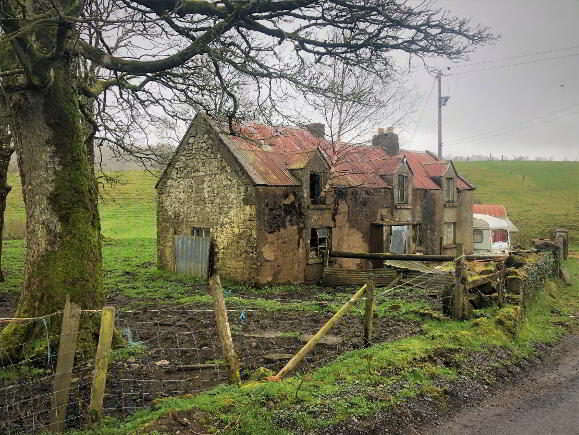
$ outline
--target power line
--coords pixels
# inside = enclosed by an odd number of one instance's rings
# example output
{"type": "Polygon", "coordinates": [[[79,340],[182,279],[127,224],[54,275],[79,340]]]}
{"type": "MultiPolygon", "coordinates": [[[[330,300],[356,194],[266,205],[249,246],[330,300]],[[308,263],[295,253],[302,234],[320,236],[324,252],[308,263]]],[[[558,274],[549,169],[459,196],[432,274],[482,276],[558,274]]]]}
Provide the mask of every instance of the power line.
{"type": "Polygon", "coordinates": [[[579,48],[579,44],[574,46],[533,52],[518,55],[500,58],[477,62],[461,65],[449,67],[454,69],[457,68],[467,68],[476,65],[499,62],[501,61],[522,58],[526,57],[533,56],[555,52],[565,51],[574,49],[579,48]]]}
{"type": "MultiPolygon", "coordinates": [[[[553,122],[567,117],[579,114],[579,111],[572,111],[574,112],[567,113],[560,116],[549,119],[546,119],[541,122],[529,125],[524,125],[518,128],[505,130],[507,129],[507,127],[495,131],[494,133],[492,132],[475,136],[467,140],[458,141],[450,144],[445,144],[445,146],[455,146],[486,139],[490,139],[496,137],[517,132],[553,122]]],[[[527,121],[519,124],[527,123],[531,122],[531,120],[527,121]]],[[[513,126],[509,127],[512,128],[513,126]]]]}
{"type": "Polygon", "coordinates": [[[531,118],[512,124],[496,129],[467,136],[457,138],[449,140],[446,144],[452,144],[473,138],[490,134],[498,132],[522,125],[539,120],[543,118],[549,117],[562,112],[566,111],[575,107],[579,106],[579,104],[574,104],[548,113],[531,118]]]}
{"type": "Polygon", "coordinates": [[[424,112],[426,106],[427,106],[432,94],[434,87],[436,83],[436,79],[434,79],[430,90],[427,98],[423,105],[420,113],[419,118],[415,126],[411,139],[410,143],[412,144],[414,142],[414,138],[417,131],[421,122],[424,112]]]}
{"type": "Polygon", "coordinates": [[[579,52],[567,55],[547,58],[533,60],[531,61],[521,62],[484,68],[481,68],[467,71],[450,73],[448,74],[444,74],[444,76],[453,76],[471,73],[475,72],[486,71],[505,68],[522,65],[535,63],[539,62],[555,60],[560,59],[567,58],[575,56],[579,56],[579,52]]]}

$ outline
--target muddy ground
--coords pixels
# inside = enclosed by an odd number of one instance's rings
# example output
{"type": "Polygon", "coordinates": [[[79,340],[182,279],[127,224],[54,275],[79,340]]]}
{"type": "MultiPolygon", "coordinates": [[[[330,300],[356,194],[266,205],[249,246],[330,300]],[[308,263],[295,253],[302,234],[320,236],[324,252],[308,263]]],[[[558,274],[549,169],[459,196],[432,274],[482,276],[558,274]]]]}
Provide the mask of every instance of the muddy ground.
{"type": "MultiPolygon", "coordinates": [[[[227,377],[216,332],[214,315],[209,306],[189,304],[176,307],[161,303],[147,303],[127,312],[117,308],[116,326],[130,346],[116,352],[115,360],[110,364],[104,403],[105,415],[122,417],[150,406],[155,399],[206,390],[226,381],[227,377]]],[[[242,378],[246,379],[257,367],[265,367],[277,372],[303,344],[302,334],[313,334],[334,314],[321,303],[322,312],[245,310],[231,311],[229,317],[235,347],[242,364],[242,378]],[[287,355],[276,355],[277,360],[270,359],[274,353],[287,355]]],[[[50,417],[51,392],[57,355],[48,355],[28,364],[47,372],[14,380],[0,379],[0,433],[10,434],[40,432],[45,430],[50,417]]],[[[351,315],[344,318],[332,331],[333,340],[319,344],[301,365],[300,370],[307,371],[327,363],[341,353],[362,347],[363,341],[363,318],[351,315]]],[[[93,356],[77,351],[66,424],[67,428],[84,427],[90,396],[90,385],[92,381],[93,356]]],[[[379,342],[397,339],[420,332],[419,323],[382,318],[375,320],[374,341],[379,342]]],[[[123,301],[113,299],[106,302],[118,306],[123,301]]],[[[272,295],[281,300],[288,299],[283,295],[272,295]]],[[[11,310],[4,305],[3,311],[10,315],[11,310]]],[[[7,302],[11,305],[16,303],[15,299],[7,302]]]]}

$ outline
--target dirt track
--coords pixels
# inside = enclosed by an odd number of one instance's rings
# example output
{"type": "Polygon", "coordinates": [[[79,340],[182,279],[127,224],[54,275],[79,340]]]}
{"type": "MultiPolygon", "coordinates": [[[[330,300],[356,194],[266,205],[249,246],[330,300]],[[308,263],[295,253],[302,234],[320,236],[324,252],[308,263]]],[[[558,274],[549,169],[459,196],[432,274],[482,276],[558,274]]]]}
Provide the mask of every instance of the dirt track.
{"type": "Polygon", "coordinates": [[[495,435],[538,434],[579,434],[579,335],[569,335],[556,349],[556,354],[544,361],[545,365],[540,369],[530,373],[528,378],[492,395],[475,407],[463,409],[449,421],[441,422],[435,427],[426,428],[422,433],[437,434],[491,434],[495,435]]]}

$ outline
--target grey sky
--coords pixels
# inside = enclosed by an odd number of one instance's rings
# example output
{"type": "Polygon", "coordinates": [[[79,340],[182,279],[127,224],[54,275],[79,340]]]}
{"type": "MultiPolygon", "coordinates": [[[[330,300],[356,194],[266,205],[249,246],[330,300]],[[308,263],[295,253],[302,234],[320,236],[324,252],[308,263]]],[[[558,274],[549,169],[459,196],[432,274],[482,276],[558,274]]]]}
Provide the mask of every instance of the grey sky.
{"type": "MultiPolygon", "coordinates": [[[[442,94],[451,96],[447,106],[443,108],[443,142],[449,142],[443,150],[445,155],[492,154],[499,157],[503,154],[508,157],[524,155],[534,158],[538,156],[545,157],[579,159],[579,0],[439,0],[438,4],[456,15],[490,27],[493,33],[503,36],[493,45],[478,48],[469,61],[462,64],[437,64],[452,67],[447,73],[463,73],[443,78],[442,94]],[[548,50],[558,51],[495,62],[464,66],[469,63],[475,63],[548,50]],[[484,71],[464,73],[476,69],[497,67],[515,63],[529,62],[555,57],[561,58],[484,71]],[[489,134],[467,142],[452,145],[451,140],[488,132],[489,134]],[[558,50],[573,46],[570,50],[558,50]],[[518,126],[505,128],[514,124],[518,126]]],[[[437,150],[436,87],[433,91],[428,104],[424,104],[434,80],[421,66],[414,75],[414,80],[425,97],[417,104],[416,120],[424,107],[421,119],[411,144],[413,125],[401,133],[402,142],[409,148],[437,150]]]]}

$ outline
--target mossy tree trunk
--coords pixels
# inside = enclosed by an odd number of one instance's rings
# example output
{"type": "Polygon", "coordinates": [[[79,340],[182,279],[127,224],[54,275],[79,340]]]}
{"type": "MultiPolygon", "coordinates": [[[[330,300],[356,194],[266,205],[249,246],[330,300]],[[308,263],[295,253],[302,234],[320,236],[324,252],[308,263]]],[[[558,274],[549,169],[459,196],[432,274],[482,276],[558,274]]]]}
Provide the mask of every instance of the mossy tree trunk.
{"type": "Polygon", "coordinates": [[[2,254],[3,236],[4,216],[6,205],[7,196],[11,189],[11,185],[8,185],[8,169],[11,157],[14,151],[11,145],[11,139],[6,125],[2,123],[0,118],[0,282],[4,282],[4,276],[2,270],[2,254]]]}
{"type": "Polygon", "coordinates": [[[22,185],[22,191],[27,213],[27,224],[26,279],[16,312],[17,316],[39,316],[62,309],[67,293],[71,300],[84,308],[100,307],[104,300],[102,286],[101,263],[100,223],[97,205],[97,187],[91,163],[88,158],[79,104],[79,96],[73,85],[75,77],[74,71],[68,62],[62,61],[53,66],[53,81],[45,90],[28,90],[13,100],[12,108],[15,114],[14,131],[22,185]]]}

